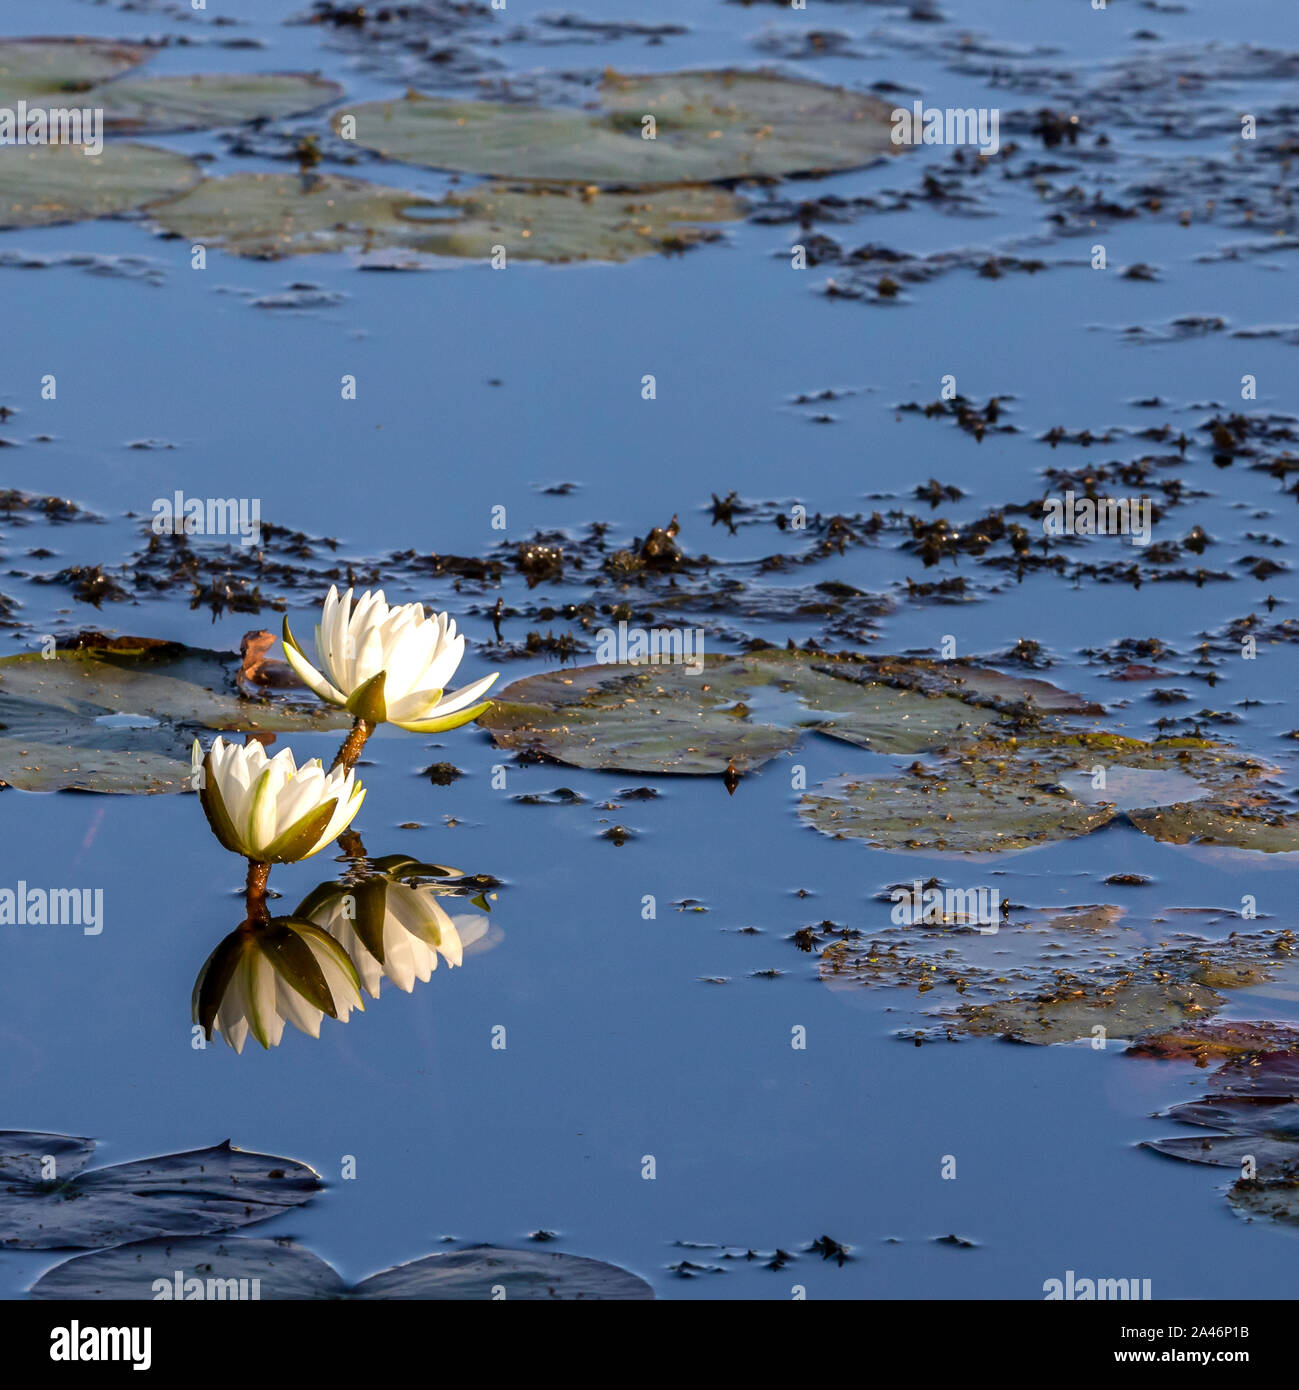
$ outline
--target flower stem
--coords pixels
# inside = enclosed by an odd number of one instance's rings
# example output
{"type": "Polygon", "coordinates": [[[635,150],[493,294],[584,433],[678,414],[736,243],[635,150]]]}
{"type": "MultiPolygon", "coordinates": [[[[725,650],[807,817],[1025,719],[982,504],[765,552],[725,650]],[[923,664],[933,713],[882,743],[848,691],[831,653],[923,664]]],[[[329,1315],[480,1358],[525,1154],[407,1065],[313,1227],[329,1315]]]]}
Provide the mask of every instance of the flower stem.
{"type": "Polygon", "coordinates": [[[354,720],[353,727],[335,757],[331,766],[331,771],[341,767],[349,771],[354,768],[368,739],[374,731],[375,725],[369,721],[359,717],[354,720]]]}
{"type": "Polygon", "coordinates": [[[267,886],[271,865],[267,862],[249,859],[245,893],[247,915],[242,926],[250,929],[267,919],[269,915],[266,904],[267,886]]]}

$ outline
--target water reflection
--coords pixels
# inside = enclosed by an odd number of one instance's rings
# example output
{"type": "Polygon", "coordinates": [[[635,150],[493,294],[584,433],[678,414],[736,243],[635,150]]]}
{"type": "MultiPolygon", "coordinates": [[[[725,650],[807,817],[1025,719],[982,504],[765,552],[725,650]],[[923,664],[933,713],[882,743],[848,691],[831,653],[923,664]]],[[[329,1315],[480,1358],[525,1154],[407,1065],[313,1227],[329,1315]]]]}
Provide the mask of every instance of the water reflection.
{"type": "Polygon", "coordinates": [[[458,870],[399,855],[370,858],[354,831],[341,837],[346,868],[340,879],[321,882],[288,916],[271,916],[263,883],[248,882],[245,920],[215,948],[200,971],[193,990],[192,1013],[209,1042],[219,1035],[239,1054],[250,1036],[267,1049],[280,1044],[287,1023],[316,1038],[326,1017],[345,1023],[353,1010],[364,1010],[363,992],[376,1000],[385,977],[401,990],[412,993],[416,981],[428,983],[441,957],[449,968],[463,964],[465,949],[487,938],[490,908],[487,893],[499,885],[487,875],[465,876],[458,870]],[[480,910],[452,913],[442,900],[466,899],[480,910]]]}

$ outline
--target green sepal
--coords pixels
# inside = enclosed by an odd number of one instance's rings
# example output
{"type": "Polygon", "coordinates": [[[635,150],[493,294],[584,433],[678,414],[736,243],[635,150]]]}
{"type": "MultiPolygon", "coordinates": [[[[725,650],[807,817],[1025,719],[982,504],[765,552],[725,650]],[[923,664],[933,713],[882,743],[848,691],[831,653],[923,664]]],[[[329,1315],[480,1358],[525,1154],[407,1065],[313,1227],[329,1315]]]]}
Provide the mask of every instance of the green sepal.
{"type": "Polygon", "coordinates": [[[385,723],[387,716],[385,696],[386,672],[381,671],[351,692],[346,703],[346,709],[356,717],[372,724],[385,723]]]}
{"type": "Polygon", "coordinates": [[[215,1023],[221,1004],[242,958],[243,951],[248,943],[246,933],[236,930],[220,942],[207,959],[199,973],[194,986],[191,1005],[192,1019],[201,1026],[208,1041],[212,1040],[215,1023]]]}
{"type": "Polygon", "coordinates": [[[204,756],[202,785],[199,790],[200,802],[212,831],[223,847],[236,854],[245,854],[245,849],[211,773],[211,751],[204,756]]]}
{"type": "Polygon", "coordinates": [[[385,959],[384,948],[384,925],[387,911],[386,904],[388,882],[384,877],[379,876],[361,881],[353,887],[356,909],[355,917],[352,924],[365,949],[382,965],[385,959]]]}
{"type": "Polygon", "coordinates": [[[258,857],[270,862],[291,863],[306,858],[311,854],[330,823],[337,805],[337,798],[332,798],[320,806],[307,813],[273,840],[258,857]]]}
{"type": "Polygon", "coordinates": [[[324,974],[311,949],[298,933],[293,919],[277,918],[257,929],[254,939],[256,947],[267,959],[281,978],[314,1007],[333,1018],[337,1018],[337,1009],[324,974]]]}

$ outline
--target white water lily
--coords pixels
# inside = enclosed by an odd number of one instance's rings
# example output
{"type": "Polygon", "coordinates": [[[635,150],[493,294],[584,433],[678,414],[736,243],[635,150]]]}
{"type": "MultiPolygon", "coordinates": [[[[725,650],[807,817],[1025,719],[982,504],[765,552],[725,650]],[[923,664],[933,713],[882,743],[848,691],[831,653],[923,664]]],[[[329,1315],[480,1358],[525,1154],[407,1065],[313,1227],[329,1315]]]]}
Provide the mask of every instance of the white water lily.
{"type": "Polygon", "coordinates": [[[451,967],[462,965],[464,947],[486,932],[486,918],[477,913],[451,917],[438,902],[439,890],[436,885],[414,886],[379,875],[351,885],[325,884],[300,905],[294,916],[309,918],[336,939],[353,963],[363,988],[376,999],[384,976],[404,992],[411,993],[416,980],[427,983],[437,966],[439,953],[451,967]]]}
{"type": "Polygon", "coordinates": [[[444,693],[463,656],[466,641],[446,612],[429,617],[420,603],[389,606],[382,591],[365,591],[353,607],[353,589],[340,596],[332,585],[314,634],[318,669],[308,661],[284,620],[283,639],[287,660],[299,677],[320,699],[343,708],[371,724],[388,722],[415,733],[441,732],[472,722],[491,702],[475,703],[499,676],[495,672],[451,694],[444,693]]]}
{"type": "Polygon", "coordinates": [[[219,945],[202,968],[194,988],[193,1015],[210,1040],[218,1032],[238,1054],[250,1035],[266,1049],[280,1044],[286,1021],[312,1037],[318,1037],[325,1015],[345,1023],[352,1009],[364,1009],[357,973],[346,953],[333,938],[313,923],[288,919],[274,919],[235,931],[219,945]]]}
{"type": "Polygon", "coordinates": [[[308,858],[333,841],[352,822],[366,794],[352,770],[336,769],[327,774],[317,758],[299,768],[289,747],[269,758],[260,741],[241,746],[217,737],[205,757],[196,739],[193,746],[193,764],[204,811],[217,838],[228,850],[263,863],[286,863],[308,858]]]}

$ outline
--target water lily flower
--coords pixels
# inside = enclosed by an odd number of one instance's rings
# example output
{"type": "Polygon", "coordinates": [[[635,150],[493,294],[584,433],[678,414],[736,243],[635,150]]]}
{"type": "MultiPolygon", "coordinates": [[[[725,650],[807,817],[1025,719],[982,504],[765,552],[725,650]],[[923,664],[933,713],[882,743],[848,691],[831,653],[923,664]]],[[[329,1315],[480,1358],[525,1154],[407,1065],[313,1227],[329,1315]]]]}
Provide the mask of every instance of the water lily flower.
{"type": "Polygon", "coordinates": [[[352,1009],[364,1009],[356,969],[338,942],[314,923],[288,918],[270,919],[240,928],[222,941],[201,969],[193,991],[193,1017],[210,1041],[217,1031],[238,1054],[251,1034],[266,1050],[280,1043],[286,1021],[312,1037],[318,1037],[325,1015],[345,1023],[352,1009]]]}
{"type": "Polygon", "coordinates": [[[314,636],[319,670],[310,663],[293,637],[286,617],[282,630],[286,657],[301,680],[323,701],[342,707],[369,724],[388,722],[415,733],[438,733],[472,722],[491,702],[475,703],[499,676],[495,672],[448,695],[444,690],[462,660],[466,641],[446,612],[429,618],[420,603],[388,606],[382,590],[364,593],[354,605],[352,588],[341,597],[332,585],[314,636]]]}
{"type": "Polygon", "coordinates": [[[416,980],[427,983],[437,966],[439,953],[451,967],[462,964],[466,930],[471,942],[486,931],[486,918],[479,914],[449,915],[436,899],[443,890],[437,885],[410,885],[380,874],[350,884],[330,883],[321,885],[296,908],[294,917],[312,920],[339,942],[354,965],[363,988],[376,999],[384,977],[409,994],[416,980]]]}
{"type": "Polygon", "coordinates": [[[259,741],[243,746],[217,738],[205,757],[195,739],[192,757],[203,809],[217,838],[225,848],[260,863],[286,863],[308,858],[333,841],[352,822],[366,794],[352,770],[339,768],[326,773],[316,758],[299,768],[289,747],[270,758],[259,741]]]}

